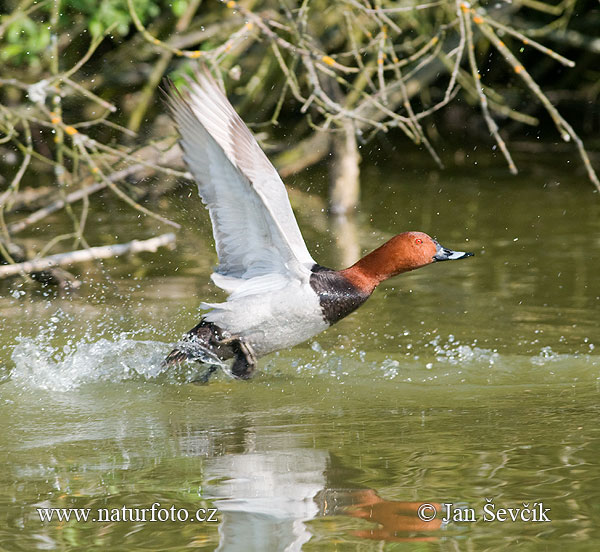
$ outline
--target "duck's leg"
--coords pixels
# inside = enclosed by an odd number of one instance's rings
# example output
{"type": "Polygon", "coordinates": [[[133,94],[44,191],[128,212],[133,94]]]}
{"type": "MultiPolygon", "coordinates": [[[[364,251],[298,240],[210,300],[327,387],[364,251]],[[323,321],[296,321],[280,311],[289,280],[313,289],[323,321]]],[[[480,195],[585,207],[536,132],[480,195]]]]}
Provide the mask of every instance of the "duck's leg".
{"type": "Polygon", "coordinates": [[[231,372],[234,377],[241,379],[250,379],[254,374],[257,364],[257,359],[249,343],[241,338],[232,337],[219,342],[219,345],[229,345],[234,355],[234,361],[231,368],[231,372]]]}

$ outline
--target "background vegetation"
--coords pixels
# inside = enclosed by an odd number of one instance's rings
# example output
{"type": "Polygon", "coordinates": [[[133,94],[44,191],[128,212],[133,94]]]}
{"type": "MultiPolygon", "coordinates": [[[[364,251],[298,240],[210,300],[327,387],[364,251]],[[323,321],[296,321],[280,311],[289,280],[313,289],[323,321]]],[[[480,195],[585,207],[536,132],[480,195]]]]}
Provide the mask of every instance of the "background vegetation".
{"type": "MultiPolygon", "coordinates": [[[[90,201],[107,191],[163,225],[179,226],[157,213],[152,201],[190,177],[181,162],[174,131],[158,98],[160,81],[168,74],[177,82],[202,60],[221,81],[244,119],[249,122],[285,177],[326,159],[330,166],[330,211],[339,215],[353,211],[359,199],[360,153],[378,144],[401,151],[398,163],[416,147],[429,151],[432,167],[454,162],[456,151],[467,144],[488,148],[492,155],[502,155],[510,172],[518,170],[510,152],[513,145],[536,154],[562,148],[581,160],[581,171],[599,191],[600,185],[595,172],[600,124],[600,7],[595,0],[467,2],[459,0],[440,0],[422,3],[375,0],[280,0],[206,1],[119,0],[26,0],[0,2],[0,257],[8,265],[0,268],[0,277],[28,273],[66,285],[74,279],[54,266],[116,253],[115,249],[94,250],[86,239],[90,201]],[[30,252],[19,243],[19,233],[64,208],[72,219],[72,233],[44,233],[42,246],[30,252]]],[[[165,234],[146,244],[149,249],[172,243],[173,235],[165,234]]],[[[145,248],[138,244],[122,244],[130,248],[145,248]]]]}

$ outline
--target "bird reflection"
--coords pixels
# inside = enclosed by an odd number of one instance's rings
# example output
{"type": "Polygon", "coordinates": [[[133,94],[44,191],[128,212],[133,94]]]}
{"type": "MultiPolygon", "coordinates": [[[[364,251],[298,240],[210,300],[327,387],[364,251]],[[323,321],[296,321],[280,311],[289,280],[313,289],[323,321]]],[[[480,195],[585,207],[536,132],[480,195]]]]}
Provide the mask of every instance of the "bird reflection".
{"type": "Polygon", "coordinates": [[[294,442],[289,442],[284,450],[270,450],[272,441],[265,435],[257,434],[250,424],[242,424],[236,429],[230,428],[219,447],[211,441],[220,441],[218,435],[203,431],[182,431],[180,443],[187,454],[205,456],[200,494],[219,509],[221,522],[219,528],[220,543],[217,549],[230,552],[255,550],[298,551],[313,538],[310,522],[324,517],[345,516],[374,522],[374,527],[352,531],[350,535],[360,538],[383,541],[418,541],[435,540],[438,536],[423,534],[438,530],[443,526],[440,518],[424,523],[416,514],[421,503],[388,500],[381,498],[375,490],[367,488],[357,488],[349,482],[357,479],[361,472],[355,468],[344,466],[336,456],[324,450],[305,448],[294,442]]]}
{"type": "MultiPolygon", "coordinates": [[[[419,508],[424,502],[391,501],[381,498],[374,489],[338,490],[331,489],[322,491],[321,495],[317,498],[323,505],[323,515],[347,515],[379,524],[377,528],[353,531],[354,535],[363,538],[390,542],[413,541],[435,541],[438,537],[411,534],[435,531],[443,526],[441,519],[437,518],[427,522],[420,519],[417,514],[419,508]]],[[[441,504],[432,504],[437,510],[441,512],[441,504]]]]}

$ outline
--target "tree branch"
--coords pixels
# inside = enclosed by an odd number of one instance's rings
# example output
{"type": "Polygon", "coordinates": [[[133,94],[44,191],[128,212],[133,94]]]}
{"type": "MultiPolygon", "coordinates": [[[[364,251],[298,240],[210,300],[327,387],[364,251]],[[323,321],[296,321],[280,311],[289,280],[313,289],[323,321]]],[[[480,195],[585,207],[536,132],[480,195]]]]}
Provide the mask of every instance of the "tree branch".
{"type": "Polygon", "coordinates": [[[16,275],[43,271],[59,266],[65,266],[81,262],[86,262],[91,260],[108,258],[146,251],[154,252],[160,247],[173,247],[175,240],[175,234],[170,233],[142,241],[134,240],[127,243],[101,246],[53,255],[46,257],[8,265],[0,266],[0,279],[16,275]]]}

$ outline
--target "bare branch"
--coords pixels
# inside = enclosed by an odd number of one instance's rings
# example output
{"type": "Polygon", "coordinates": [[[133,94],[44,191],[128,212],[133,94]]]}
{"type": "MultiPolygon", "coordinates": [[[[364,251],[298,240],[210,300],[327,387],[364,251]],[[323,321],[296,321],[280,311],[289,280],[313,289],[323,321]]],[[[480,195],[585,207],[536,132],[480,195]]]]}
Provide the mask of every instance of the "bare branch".
{"type": "Polygon", "coordinates": [[[168,233],[146,240],[139,241],[135,240],[127,243],[94,247],[50,256],[18,263],[0,266],[0,279],[21,274],[26,274],[44,271],[54,267],[71,265],[77,263],[120,256],[142,252],[154,252],[161,247],[172,247],[175,242],[175,234],[168,233]]]}

